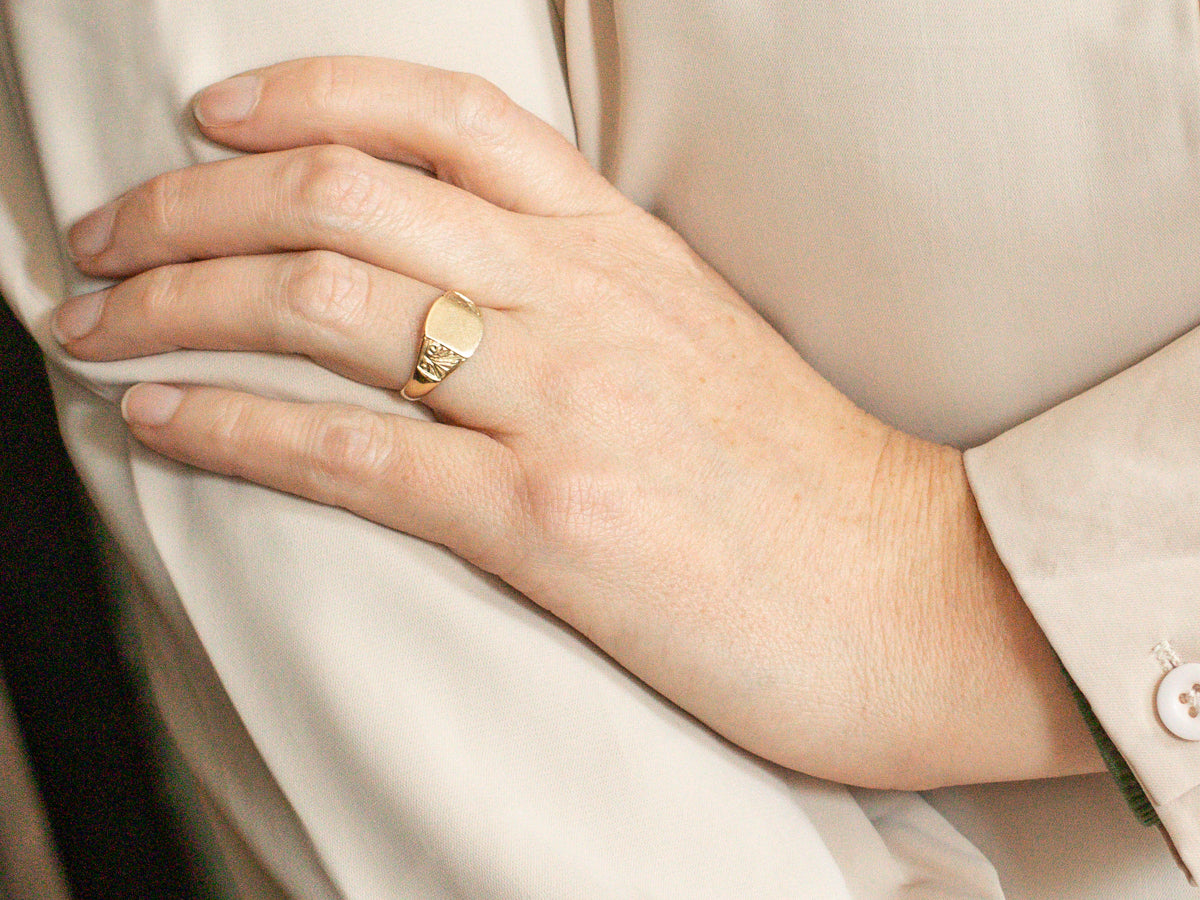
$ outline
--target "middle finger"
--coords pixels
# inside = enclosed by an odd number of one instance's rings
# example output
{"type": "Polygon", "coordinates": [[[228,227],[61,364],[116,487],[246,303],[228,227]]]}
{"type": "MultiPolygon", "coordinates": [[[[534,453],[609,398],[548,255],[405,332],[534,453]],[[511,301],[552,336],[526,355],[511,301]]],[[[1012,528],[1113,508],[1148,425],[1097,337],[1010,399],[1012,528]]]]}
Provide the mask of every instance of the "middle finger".
{"type": "Polygon", "coordinates": [[[521,295],[520,286],[497,285],[498,275],[512,268],[497,264],[497,260],[528,258],[530,250],[518,217],[465,191],[407,167],[382,161],[347,147],[319,146],[235,158],[165,173],[141,185],[82,220],[70,232],[70,247],[80,269],[91,276],[121,278],[165,264],[217,257],[325,248],[395,271],[429,284],[447,285],[495,306],[521,295]]]}

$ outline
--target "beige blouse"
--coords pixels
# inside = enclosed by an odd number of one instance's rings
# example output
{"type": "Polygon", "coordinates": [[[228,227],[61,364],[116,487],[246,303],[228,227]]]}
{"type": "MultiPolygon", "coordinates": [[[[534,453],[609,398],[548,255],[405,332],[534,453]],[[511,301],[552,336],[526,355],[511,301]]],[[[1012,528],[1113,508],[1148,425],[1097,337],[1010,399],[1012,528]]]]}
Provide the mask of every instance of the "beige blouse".
{"type": "Polygon", "coordinates": [[[769,767],[729,746],[510,591],[437,549],[330,509],[165,462],[131,443],[111,403],[135,379],[234,384],[285,398],[342,399],[413,415],[395,396],[345,381],[304,361],[247,354],[179,353],[106,365],[66,360],[48,337],[47,315],[65,293],[86,287],[60,255],[61,229],[79,215],[155,172],[218,156],[185,115],[188,98],[204,84],[255,65],[308,54],[353,53],[400,57],[484,74],[569,135],[624,192],[674,225],[830,380],[866,409],[905,430],[963,447],[989,529],[1025,598],[1149,794],[1184,861],[1200,871],[1200,746],[1166,732],[1153,710],[1165,640],[1181,661],[1200,661],[1200,339],[1189,331],[1200,319],[1197,10],[1194,0],[1061,0],[1057,3],[679,0],[558,0],[466,0],[5,0],[7,101],[0,105],[0,288],[46,350],[68,445],[138,579],[134,604],[159,705],[226,830],[256,866],[238,869],[248,895],[280,890],[297,897],[1001,897],[1179,897],[1186,888],[1162,840],[1135,825],[1104,778],[911,794],[852,790],[769,767]]]}

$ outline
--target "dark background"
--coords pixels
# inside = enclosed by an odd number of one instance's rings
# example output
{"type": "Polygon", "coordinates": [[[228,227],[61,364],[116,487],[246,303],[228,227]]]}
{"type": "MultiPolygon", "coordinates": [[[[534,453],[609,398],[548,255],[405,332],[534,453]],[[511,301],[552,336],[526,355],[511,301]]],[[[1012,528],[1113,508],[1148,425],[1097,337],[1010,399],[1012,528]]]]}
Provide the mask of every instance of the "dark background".
{"type": "Polygon", "coordinates": [[[0,299],[0,661],[70,887],[76,898],[186,898],[207,896],[158,781],[147,707],[118,648],[112,604],[104,589],[83,495],[59,438],[41,360],[35,346],[0,299]]]}

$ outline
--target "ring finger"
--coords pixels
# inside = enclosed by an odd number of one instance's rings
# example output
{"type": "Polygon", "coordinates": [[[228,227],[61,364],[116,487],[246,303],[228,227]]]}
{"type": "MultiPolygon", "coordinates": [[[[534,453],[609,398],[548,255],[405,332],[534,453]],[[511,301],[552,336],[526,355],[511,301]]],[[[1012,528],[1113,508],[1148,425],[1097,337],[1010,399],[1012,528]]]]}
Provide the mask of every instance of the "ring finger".
{"type": "MultiPolygon", "coordinates": [[[[241,350],[300,354],[337,373],[366,384],[397,390],[405,383],[415,364],[424,318],[438,290],[406,276],[327,250],[244,257],[232,257],[158,267],[103,291],[68,300],[55,316],[55,329],[66,350],[78,358],[98,361],[129,358],[179,349],[241,350]]],[[[476,353],[423,401],[442,417],[475,428],[496,431],[515,424],[512,417],[521,406],[522,385],[507,382],[530,368],[512,358],[521,340],[511,314],[481,307],[486,337],[476,353]]]]}

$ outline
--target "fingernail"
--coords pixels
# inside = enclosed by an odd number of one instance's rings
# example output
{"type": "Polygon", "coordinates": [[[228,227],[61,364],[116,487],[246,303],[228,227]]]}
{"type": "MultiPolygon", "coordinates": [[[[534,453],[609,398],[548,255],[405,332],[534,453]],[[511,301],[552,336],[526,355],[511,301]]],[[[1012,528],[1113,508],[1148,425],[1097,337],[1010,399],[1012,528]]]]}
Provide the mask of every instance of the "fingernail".
{"type": "Polygon", "coordinates": [[[76,260],[97,256],[106,249],[110,242],[119,201],[114,201],[89,214],[72,228],[69,235],[69,247],[76,260]]]}
{"type": "Polygon", "coordinates": [[[124,395],[121,405],[122,416],[131,425],[147,427],[156,427],[167,423],[177,410],[184,396],[184,392],[178,388],[162,384],[144,383],[132,387],[124,395]]]}
{"type": "Polygon", "coordinates": [[[196,119],[204,126],[220,126],[236,124],[247,118],[258,103],[261,90],[261,78],[253,75],[240,75],[218,83],[203,90],[196,99],[193,108],[196,119]]]}
{"type": "Polygon", "coordinates": [[[52,328],[55,338],[61,343],[77,340],[91,332],[99,321],[108,292],[105,290],[69,299],[59,309],[52,320],[52,328]]]}

